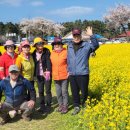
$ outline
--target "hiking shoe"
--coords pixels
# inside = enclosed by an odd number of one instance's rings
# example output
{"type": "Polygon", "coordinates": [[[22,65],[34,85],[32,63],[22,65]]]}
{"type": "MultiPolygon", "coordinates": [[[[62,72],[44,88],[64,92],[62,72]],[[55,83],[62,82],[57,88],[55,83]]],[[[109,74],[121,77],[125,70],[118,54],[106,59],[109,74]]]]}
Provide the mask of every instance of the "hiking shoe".
{"type": "Polygon", "coordinates": [[[74,107],[74,112],[73,110],[72,115],[75,115],[79,113],[80,112],[80,108],[78,107],[74,107]]]}
{"type": "Polygon", "coordinates": [[[46,106],[46,112],[49,113],[51,112],[51,106],[46,106]]]}
{"type": "Polygon", "coordinates": [[[22,118],[26,121],[31,121],[31,117],[29,116],[22,115],[22,118]]]}
{"type": "Polygon", "coordinates": [[[46,113],[46,108],[45,107],[43,108],[44,107],[40,107],[36,110],[41,113],[46,113]]]}
{"type": "Polygon", "coordinates": [[[68,111],[68,106],[63,106],[61,113],[62,114],[66,114],[68,111]]]}

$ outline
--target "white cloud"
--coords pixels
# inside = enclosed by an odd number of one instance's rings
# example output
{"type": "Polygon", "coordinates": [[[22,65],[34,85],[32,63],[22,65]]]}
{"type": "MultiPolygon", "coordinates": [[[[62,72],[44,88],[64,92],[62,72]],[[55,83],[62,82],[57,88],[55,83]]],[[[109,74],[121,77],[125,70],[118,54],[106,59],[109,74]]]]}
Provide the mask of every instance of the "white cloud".
{"type": "Polygon", "coordinates": [[[41,6],[45,4],[41,1],[34,1],[36,2],[31,2],[31,5],[34,6],[41,6]]]}
{"type": "Polygon", "coordinates": [[[71,7],[65,8],[51,11],[50,14],[59,15],[63,16],[67,16],[80,15],[88,14],[92,12],[93,12],[93,8],[85,7],[77,6],[73,6],[71,7]]]}
{"type": "Polygon", "coordinates": [[[0,0],[0,4],[6,5],[4,4],[8,5],[15,6],[20,6],[23,0],[0,0]]]}

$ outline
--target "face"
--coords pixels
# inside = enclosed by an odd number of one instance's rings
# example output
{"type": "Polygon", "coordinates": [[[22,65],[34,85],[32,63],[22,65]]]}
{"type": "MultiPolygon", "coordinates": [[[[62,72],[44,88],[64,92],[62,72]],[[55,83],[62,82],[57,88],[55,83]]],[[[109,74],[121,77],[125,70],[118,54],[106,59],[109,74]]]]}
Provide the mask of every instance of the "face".
{"type": "Polygon", "coordinates": [[[14,52],[14,45],[7,45],[6,48],[7,48],[7,52],[12,53],[14,52]]]}
{"type": "Polygon", "coordinates": [[[16,81],[18,79],[19,73],[20,72],[14,71],[13,71],[9,73],[10,79],[13,79],[11,80],[16,81]]]}
{"type": "Polygon", "coordinates": [[[59,51],[63,49],[63,45],[61,44],[55,44],[54,46],[54,50],[59,51]]]}
{"type": "Polygon", "coordinates": [[[81,35],[76,34],[74,35],[73,36],[73,40],[75,43],[79,43],[81,40],[81,35]]]}
{"type": "Polygon", "coordinates": [[[22,47],[22,52],[25,54],[29,54],[30,52],[30,46],[28,45],[26,45],[22,47]]]}
{"type": "Polygon", "coordinates": [[[42,43],[37,43],[36,45],[36,49],[38,52],[42,52],[43,50],[43,45],[45,45],[41,42],[42,43]]]}

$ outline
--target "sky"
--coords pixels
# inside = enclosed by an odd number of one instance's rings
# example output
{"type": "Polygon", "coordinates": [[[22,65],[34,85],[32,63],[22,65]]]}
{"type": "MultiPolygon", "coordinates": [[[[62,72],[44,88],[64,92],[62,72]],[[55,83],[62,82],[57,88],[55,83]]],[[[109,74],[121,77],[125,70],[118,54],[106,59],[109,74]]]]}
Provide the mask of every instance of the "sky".
{"type": "Polygon", "coordinates": [[[0,22],[4,22],[5,23],[10,22],[17,23],[21,21],[21,20],[25,18],[30,19],[37,17],[43,17],[43,18],[51,20],[57,23],[68,22],[74,21],[79,19],[84,20],[103,20],[103,16],[106,15],[107,11],[111,8],[113,8],[117,6],[115,5],[122,3],[120,4],[130,5],[130,0],[0,0],[0,22]]]}

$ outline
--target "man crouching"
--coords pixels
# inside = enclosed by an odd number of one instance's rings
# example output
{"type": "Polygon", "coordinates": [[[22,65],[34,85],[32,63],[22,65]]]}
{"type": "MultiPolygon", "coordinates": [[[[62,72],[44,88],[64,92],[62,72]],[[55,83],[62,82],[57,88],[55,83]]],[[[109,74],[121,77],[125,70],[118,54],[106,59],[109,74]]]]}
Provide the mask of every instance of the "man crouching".
{"type": "Polygon", "coordinates": [[[36,93],[34,88],[30,82],[26,79],[22,77],[19,73],[19,70],[17,66],[15,65],[11,65],[9,68],[9,76],[4,79],[0,82],[0,116],[2,118],[2,122],[1,120],[0,125],[3,125],[9,121],[10,117],[14,117],[17,111],[20,110],[22,113],[22,118],[27,121],[29,121],[31,120],[30,115],[32,112],[33,111],[36,99],[36,93]],[[29,101],[26,101],[25,98],[25,94],[27,90],[30,92],[30,97],[31,97],[29,101]],[[5,98],[5,102],[1,103],[2,92],[4,92],[5,98]]]}

